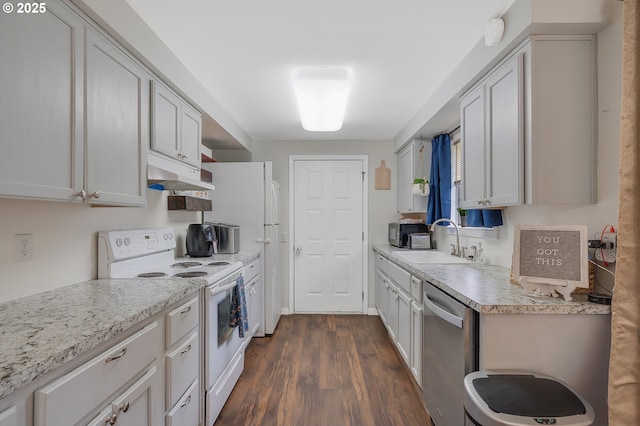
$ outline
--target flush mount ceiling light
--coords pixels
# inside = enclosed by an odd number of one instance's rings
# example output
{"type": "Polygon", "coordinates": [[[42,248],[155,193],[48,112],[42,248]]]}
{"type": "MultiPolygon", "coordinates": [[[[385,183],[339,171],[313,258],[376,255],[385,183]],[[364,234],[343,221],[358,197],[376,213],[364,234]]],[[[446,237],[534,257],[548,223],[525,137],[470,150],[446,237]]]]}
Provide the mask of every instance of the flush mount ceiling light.
{"type": "Polygon", "coordinates": [[[485,45],[490,47],[498,45],[502,39],[503,34],[504,30],[504,21],[500,18],[494,18],[489,20],[486,26],[485,31],[485,37],[484,39],[485,45]]]}
{"type": "Polygon", "coordinates": [[[306,131],[336,131],[342,128],[347,103],[352,80],[352,70],[347,67],[301,67],[294,70],[292,75],[294,88],[301,120],[302,126],[306,131]]]}

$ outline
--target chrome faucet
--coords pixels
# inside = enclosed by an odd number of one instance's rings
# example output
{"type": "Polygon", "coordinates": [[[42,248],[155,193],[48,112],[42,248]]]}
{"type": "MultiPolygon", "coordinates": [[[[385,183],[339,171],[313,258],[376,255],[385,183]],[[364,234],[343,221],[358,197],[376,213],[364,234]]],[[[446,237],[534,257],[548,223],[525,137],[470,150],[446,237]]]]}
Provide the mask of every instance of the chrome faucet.
{"type": "Polygon", "coordinates": [[[457,225],[453,220],[446,218],[441,218],[436,220],[431,224],[430,228],[430,232],[433,232],[436,224],[441,222],[445,222],[445,221],[450,223],[454,226],[456,234],[456,244],[455,249],[453,255],[460,257],[461,253],[459,241],[459,230],[457,225]]]}

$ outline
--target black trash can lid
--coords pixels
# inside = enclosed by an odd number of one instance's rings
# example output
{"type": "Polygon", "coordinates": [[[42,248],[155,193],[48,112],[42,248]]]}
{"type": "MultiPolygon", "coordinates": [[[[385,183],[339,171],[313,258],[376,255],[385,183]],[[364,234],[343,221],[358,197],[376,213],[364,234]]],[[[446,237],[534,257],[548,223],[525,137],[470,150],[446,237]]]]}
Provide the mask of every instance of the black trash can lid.
{"type": "Polygon", "coordinates": [[[578,396],[560,382],[550,379],[537,377],[533,375],[515,374],[488,374],[487,377],[473,378],[472,383],[478,394],[494,412],[529,417],[563,417],[584,414],[586,410],[584,405],[578,396]]]}

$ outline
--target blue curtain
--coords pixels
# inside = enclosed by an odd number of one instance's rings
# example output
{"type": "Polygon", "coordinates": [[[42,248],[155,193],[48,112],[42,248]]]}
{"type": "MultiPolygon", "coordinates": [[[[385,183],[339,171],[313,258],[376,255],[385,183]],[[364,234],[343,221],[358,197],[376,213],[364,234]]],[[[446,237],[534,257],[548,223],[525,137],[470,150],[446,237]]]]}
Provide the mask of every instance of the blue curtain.
{"type": "MultiPolygon", "coordinates": [[[[429,181],[430,189],[426,220],[426,224],[431,224],[436,220],[442,218],[450,218],[451,202],[451,157],[450,138],[448,134],[441,134],[432,139],[432,149],[431,168],[429,181]]],[[[449,225],[445,222],[440,225],[449,225]]]]}

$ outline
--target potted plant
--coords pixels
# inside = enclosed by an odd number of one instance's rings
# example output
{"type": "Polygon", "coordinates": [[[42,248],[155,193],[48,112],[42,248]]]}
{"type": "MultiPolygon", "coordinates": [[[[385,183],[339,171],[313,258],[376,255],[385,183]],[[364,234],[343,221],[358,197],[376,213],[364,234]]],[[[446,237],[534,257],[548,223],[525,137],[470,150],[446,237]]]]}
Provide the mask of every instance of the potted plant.
{"type": "Polygon", "coordinates": [[[466,210],[461,208],[462,207],[458,207],[457,210],[459,214],[460,218],[460,224],[462,227],[466,227],[467,225],[466,215],[467,211],[466,210]]]}
{"type": "Polygon", "coordinates": [[[429,193],[429,181],[425,179],[427,178],[422,177],[424,178],[415,178],[413,181],[413,194],[419,196],[427,196],[429,193]]]}

